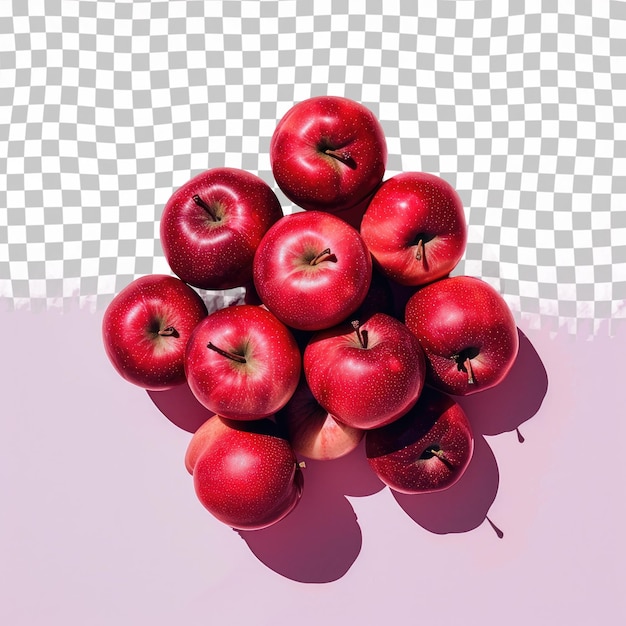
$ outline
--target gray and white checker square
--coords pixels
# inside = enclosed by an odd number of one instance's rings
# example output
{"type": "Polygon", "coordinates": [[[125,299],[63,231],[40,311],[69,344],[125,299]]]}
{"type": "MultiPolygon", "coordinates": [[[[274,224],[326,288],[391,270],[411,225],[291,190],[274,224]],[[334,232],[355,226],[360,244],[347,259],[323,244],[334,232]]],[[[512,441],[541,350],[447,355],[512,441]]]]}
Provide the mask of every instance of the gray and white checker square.
{"type": "MultiPolygon", "coordinates": [[[[571,0],[490,1],[486,0],[318,0],[131,1],[127,0],[0,1],[0,296],[4,307],[41,309],[64,307],[78,299],[82,305],[101,310],[130,280],[149,273],[170,273],[159,242],[159,218],[172,191],[202,170],[223,165],[246,169],[263,177],[276,191],[287,214],[295,210],[273,182],[268,145],[277,122],[292,105],[313,95],[342,95],[362,102],[380,118],[390,148],[386,178],[402,171],[427,171],[441,176],[455,186],[464,202],[469,228],[467,252],[454,273],[483,277],[502,293],[518,319],[577,332],[626,318],[626,2],[571,0]]],[[[215,307],[237,299],[238,293],[208,294],[215,307]]]]}

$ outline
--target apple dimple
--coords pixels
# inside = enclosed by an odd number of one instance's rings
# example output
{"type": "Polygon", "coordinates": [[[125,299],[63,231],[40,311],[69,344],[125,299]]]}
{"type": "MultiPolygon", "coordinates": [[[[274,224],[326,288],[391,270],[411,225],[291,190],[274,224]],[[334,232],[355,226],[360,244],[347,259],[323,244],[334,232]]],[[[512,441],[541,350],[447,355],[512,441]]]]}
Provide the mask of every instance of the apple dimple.
{"type": "Polygon", "coordinates": [[[319,154],[330,158],[330,163],[339,167],[343,166],[353,170],[357,169],[357,164],[349,147],[349,145],[353,140],[352,136],[348,141],[338,142],[333,142],[327,139],[323,139],[317,146],[317,151],[319,154]]]}
{"type": "Polygon", "coordinates": [[[193,202],[205,212],[200,215],[200,223],[206,228],[215,228],[222,227],[227,220],[227,214],[223,201],[212,199],[209,203],[197,194],[192,195],[193,202]]]}

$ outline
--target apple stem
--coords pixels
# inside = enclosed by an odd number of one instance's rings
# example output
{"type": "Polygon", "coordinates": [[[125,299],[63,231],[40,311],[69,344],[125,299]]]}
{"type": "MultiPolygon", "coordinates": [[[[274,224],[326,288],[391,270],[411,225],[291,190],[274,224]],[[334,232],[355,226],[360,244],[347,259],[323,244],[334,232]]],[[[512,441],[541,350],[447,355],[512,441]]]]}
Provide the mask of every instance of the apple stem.
{"type": "Polygon", "coordinates": [[[520,443],[524,443],[525,439],[524,437],[521,433],[519,429],[519,428],[514,429],[516,430],[518,441],[520,443]]]}
{"type": "Polygon", "coordinates": [[[367,330],[361,330],[360,325],[360,321],[355,320],[350,323],[356,332],[358,338],[362,348],[366,350],[368,343],[368,334],[367,330]]]}
{"type": "Polygon", "coordinates": [[[337,260],[335,256],[331,251],[330,248],[326,248],[321,252],[314,257],[309,263],[309,265],[314,266],[320,263],[325,261],[336,262],[337,260]]]}
{"type": "Polygon", "coordinates": [[[213,208],[199,196],[196,194],[192,196],[192,198],[196,205],[197,205],[206,211],[209,215],[212,221],[219,221],[215,212],[213,208]]]}
{"type": "Polygon", "coordinates": [[[210,342],[207,344],[207,348],[211,349],[219,354],[232,360],[239,363],[246,363],[246,360],[244,356],[226,351],[220,348],[210,342]]]}
{"type": "Polygon", "coordinates": [[[418,261],[423,261],[425,264],[425,249],[423,239],[419,239],[419,240],[416,245],[417,247],[415,258],[418,261]]]}
{"type": "Polygon", "coordinates": [[[431,447],[426,449],[426,451],[441,460],[449,469],[453,469],[453,466],[447,458],[442,450],[438,448],[431,447]]]}
{"type": "Polygon", "coordinates": [[[346,151],[330,149],[324,150],[324,154],[328,155],[338,160],[346,165],[352,169],[356,169],[356,164],[350,153],[346,151]]]}
{"type": "Polygon", "coordinates": [[[468,384],[475,384],[475,381],[472,367],[471,363],[471,359],[469,357],[465,359],[464,364],[468,374],[468,384]]]}
{"type": "Polygon", "coordinates": [[[178,337],[179,335],[178,331],[172,326],[169,326],[164,329],[158,330],[157,334],[161,336],[171,336],[178,337]]]}

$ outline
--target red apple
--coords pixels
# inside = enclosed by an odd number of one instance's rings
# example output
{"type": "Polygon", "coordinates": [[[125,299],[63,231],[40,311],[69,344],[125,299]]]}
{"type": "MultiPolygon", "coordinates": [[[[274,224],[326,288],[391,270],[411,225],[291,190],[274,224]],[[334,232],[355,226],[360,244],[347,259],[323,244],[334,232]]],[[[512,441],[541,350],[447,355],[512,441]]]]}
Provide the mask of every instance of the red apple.
{"type": "Polygon", "coordinates": [[[254,285],[259,297],[266,307],[288,326],[301,330],[318,330],[336,325],[357,309],[365,298],[371,282],[372,270],[371,256],[357,230],[329,212],[309,211],[291,214],[284,217],[270,228],[259,245],[254,260],[253,269],[254,285]]]}
{"type": "Polygon", "coordinates": [[[414,405],[422,390],[425,374],[424,356],[416,338],[403,323],[386,314],[379,313],[369,316],[362,324],[356,320],[316,333],[304,350],[303,367],[307,382],[317,401],[338,420],[354,428],[365,429],[377,428],[398,418],[405,413],[414,405]]]}
{"type": "Polygon", "coordinates": [[[113,366],[124,379],[147,390],[165,390],[185,382],[184,358],[187,342],[196,326],[207,314],[207,309],[201,297],[189,286],[177,278],[165,275],[149,275],[134,280],[115,296],[104,313],[102,324],[102,334],[105,351],[113,366]]]}
{"type": "Polygon", "coordinates": [[[458,481],[469,464],[473,451],[473,437],[469,421],[460,406],[448,396],[433,389],[425,388],[416,405],[402,418],[380,429],[371,430],[366,433],[366,453],[369,464],[380,479],[393,490],[408,494],[427,493],[446,489],[458,481]]]}
{"type": "Polygon", "coordinates": [[[405,313],[405,323],[419,340],[427,360],[427,382],[443,391],[458,395],[466,395],[492,387],[500,382],[510,370],[517,356],[519,342],[516,324],[510,309],[500,294],[490,285],[481,279],[465,276],[458,276],[443,279],[419,289],[407,302],[405,313]]]}
{"type": "Polygon", "coordinates": [[[199,174],[183,185],[168,200],[163,211],[160,229],[162,246],[166,259],[174,273],[187,283],[203,289],[220,290],[242,286],[252,279],[252,261],[259,242],[270,226],[284,215],[277,197],[267,183],[257,176],[246,171],[233,168],[215,168],[199,174]]]}
{"type": "Polygon", "coordinates": [[[291,201],[307,210],[340,211],[352,207],[368,196],[382,180],[386,168],[387,150],[383,129],[374,114],[362,104],[346,98],[334,96],[317,96],[298,103],[289,110],[278,123],[270,142],[270,161],[273,174],[278,186],[291,201]]]}
{"type": "Polygon", "coordinates": [[[197,327],[190,338],[186,352],[185,365],[189,387],[200,403],[213,412],[229,419],[250,420],[270,416],[285,405],[295,390],[299,380],[301,369],[301,356],[297,343],[289,330],[267,309],[255,305],[241,304],[218,310],[207,316],[197,327]]]}
{"type": "Polygon", "coordinates": [[[319,460],[332,460],[344,456],[355,449],[362,439],[364,431],[350,427],[338,421],[321,406],[314,397],[309,388],[303,376],[299,385],[292,397],[283,409],[276,414],[276,421],[286,429],[289,440],[295,452],[310,459],[319,460]]]}
{"type": "Polygon", "coordinates": [[[298,462],[287,440],[279,434],[276,424],[266,419],[253,422],[230,422],[216,415],[209,419],[192,437],[185,459],[186,468],[192,473],[197,497],[206,509],[220,521],[238,530],[256,530],[270,526],[285,517],[297,504],[302,494],[303,478],[298,462]]]}
{"type": "Polygon", "coordinates": [[[467,228],[462,202],[453,187],[443,179],[428,173],[408,172],[399,174],[383,182],[370,202],[361,222],[360,232],[377,264],[388,277],[400,284],[413,286],[422,285],[446,276],[457,264],[464,253],[467,240],[467,228]]]}

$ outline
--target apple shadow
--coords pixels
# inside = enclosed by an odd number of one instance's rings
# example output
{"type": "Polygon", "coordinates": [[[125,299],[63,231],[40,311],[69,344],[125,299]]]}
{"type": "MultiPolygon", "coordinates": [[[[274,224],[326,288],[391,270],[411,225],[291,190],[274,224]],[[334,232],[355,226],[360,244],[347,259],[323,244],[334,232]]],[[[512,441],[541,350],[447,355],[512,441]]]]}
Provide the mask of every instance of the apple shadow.
{"type": "Polygon", "coordinates": [[[149,397],[163,415],[169,419],[173,424],[186,431],[191,433],[195,433],[197,429],[214,414],[206,408],[197,400],[186,382],[171,389],[162,391],[146,391],[149,397]]]}
{"type": "MultiPolygon", "coordinates": [[[[385,487],[367,464],[364,439],[354,451],[342,458],[331,461],[305,460],[303,496],[297,506],[286,518],[266,529],[254,531],[237,531],[252,553],[269,568],[287,578],[302,583],[326,583],[336,581],[346,574],[358,557],[362,546],[362,534],[355,512],[346,496],[364,497],[376,493],[385,487]]],[[[500,538],[502,533],[487,516],[496,496],[499,483],[499,472],[496,458],[483,435],[494,435],[513,431],[536,414],[548,390],[548,376],[539,356],[527,337],[518,329],[520,344],[517,358],[507,377],[497,387],[464,397],[455,396],[470,420],[474,431],[475,445],[472,459],[461,479],[453,486],[443,491],[428,494],[406,495],[391,491],[397,503],[412,520],[429,532],[440,534],[469,532],[487,521],[500,538]]],[[[212,414],[197,401],[186,383],[168,391],[147,392],[154,404],[172,423],[193,434],[212,414]]]]}
{"type": "MultiPolygon", "coordinates": [[[[519,348],[517,357],[506,378],[495,387],[467,396],[454,396],[455,400],[460,404],[466,413],[475,433],[486,435],[495,435],[513,431],[537,413],[546,395],[548,387],[548,378],[546,370],[538,354],[529,339],[518,328],[519,348]]],[[[518,431],[518,436],[522,442],[523,438],[518,431]]]]}
{"type": "Polygon", "coordinates": [[[395,499],[408,516],[425,529],[436,534],[460,533],[474,530],[487,519],[487,514],[496,496],[499,483],[499,471],[494,454],[484,437],[477,435],[475,439],[473,456],[466,470],[458,482],[443,491],[411,495],[403,494],[390,490],[395,499]]]}
{"type": "MultiPolygon", "coordinates": [[[[492,526],[497,536],[502,537],[504,533],[486,516],[496,496],[499,483],[499,472],[496,458],[483,435],[495,435],[516,430],[537,413],[546,395],[548,387],[548,377],[545,367],[529,339],[518,328],[519,350],[515,363],[506,378],[497,386],[469,396],[454,396],[455,400],[462,406],[473,428],[475,443],[473,457],[465,473],[457,483],[444,491],[429,494],[407,495],[391,491],[393,496],[405,512],[417,523],[428,531],[438,534],[467,532],[474,529],[486,521],[492,526]]],[[[523,443],[523,435],[518,431],[518,439],[523,443]]]]}
{"type": "MultiPolygon", "coordinates": [[[[348,571],[360,553],[362,537],[354,510],[345,496],[367,496],[379,491],[385,487],[371,470],[366,460],[363,440],[355,450],[342,458],[331,461],[305,460],[303,496],[295,509],[284,519],[268,528],[254,531],[237,531],[254,555],[268,567],[283,576],[299,582],[318,583],[331,582],[340,578],[348,571]]],[[[146,392],[154,404],[173,424],[192,434],[213,414],[201,405],[186,383],[169,390],[146,392]]]]}
{"type": "Polygon", "coordinates": [[[269,568],[281,575],[295,581],[307,583],[325,583],[337,580],[346,574],[359,555],[362,543],[362,536],[355,512],[345,495],[369,495],[385,487],[369,469],[362,446],[358,448],[345,457],[331,461],[307,461],[304,470],[304,486],[302,498],[294,510],[285,518],[269,528],[255,531],[238,531],[254,555],[269,568]]]}
{"type": "Polygon", "coordinates": [[[325,484],[327,488],[344,496],[363,497],[375,494],[385,488],[384,484],[371,469],[367,460],[365,449],[365,436],[353,451],[341,458],[329,461],[323,461],[305,460],[306,466],[305,471],[311,474],[315,481],[325,484]]]}

